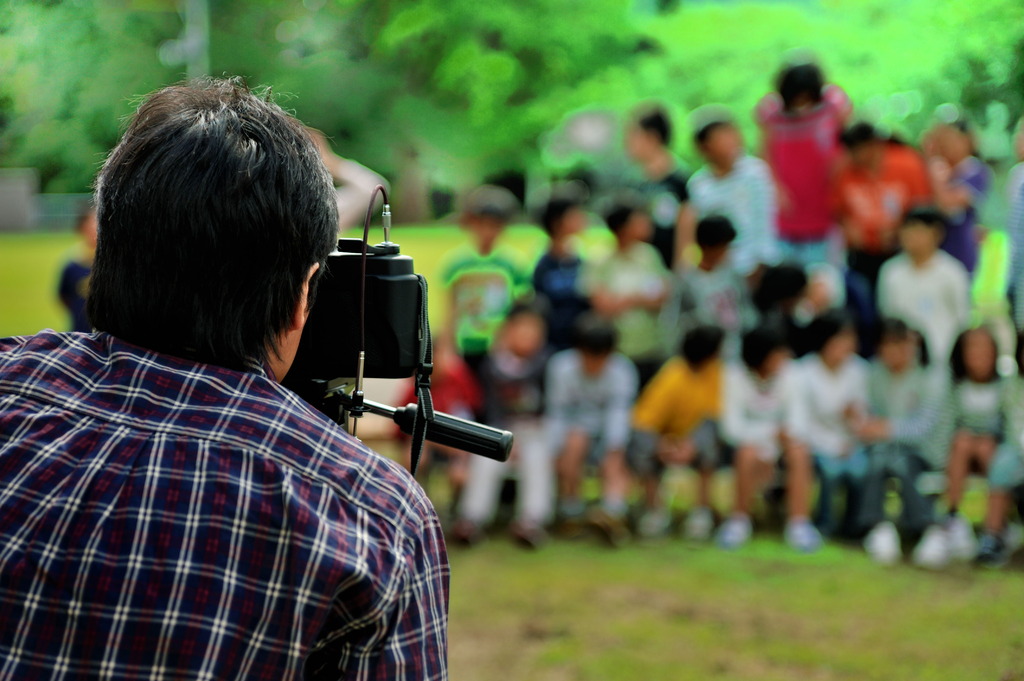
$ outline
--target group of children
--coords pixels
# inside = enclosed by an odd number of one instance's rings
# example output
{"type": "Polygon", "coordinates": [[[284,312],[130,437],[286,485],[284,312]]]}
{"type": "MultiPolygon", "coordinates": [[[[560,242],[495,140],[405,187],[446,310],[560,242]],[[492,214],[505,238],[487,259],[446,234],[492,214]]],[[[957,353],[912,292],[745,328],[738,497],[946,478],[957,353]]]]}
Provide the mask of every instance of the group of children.
{"type": "Polygon", "coordinates": [[[647,176],[639,195],[613,199],[602,213],[615,245],[605,258],[582,258],[575,237],[589,225],[588,205],[571,195],[551,198],[539,215],[550,244],[529,277],[501,242],[502,228],[518,215],[515,197],[498,187],[484,186],[469,195],[462,218],[473,244],[450,257],[444,277],[450,292],[449,325],[441,339],[435,382],[441,408],[471,415],[516,434],[513,456],[507,464],[447,452],[453,495],[452,538],[471,545],[483,537],[509,476],[518,479],[513,535],[525,545],[539,546],[552,528],[571,536],[591,527],[616,546],[633,536],[656,537],[670,532],[674,522],[662,494],[666,469],[695,468],[698,489],[682,523],[684,536],[736,550],[751,538],[760,496],[785,510],[785,541],[797,551],[812,552],[828,537],[856,539],[881,563],[899,559],[903,540],[915,544],[915,563],[937,568],[956,558],[1002,565],[1021,539],[1010,518],[1024,491],[1024,378],[999,376],[996,335],[986,327],[969,327],[971,274],[977,259],[976,207],[988,186],[987,168],[973,156],[968,129],[959,121],[941,121],[927,134],[921,153],[863,123],[848,125],[850,102],[812,64],[784,69],[776,91],[756,109],[764,137],[765,160],[745,155],[739,130],[725,111],[709,107],[695,116],[694,144],[707,164],[687,179],[668,150],[672,129],[664,112],[643,110],[634,118],[626,135],[627,150],[647,176]],[[988,476],[989,492],[980,541],[960,511],[966,479],[974,473],[988,476]],[[730,508],[713,508],[712,482],[717,471],[731,467],[734,487],[730,508]],[[894,485],[902,502],[899,517],[889,518],[887,496],[894,485]]]}

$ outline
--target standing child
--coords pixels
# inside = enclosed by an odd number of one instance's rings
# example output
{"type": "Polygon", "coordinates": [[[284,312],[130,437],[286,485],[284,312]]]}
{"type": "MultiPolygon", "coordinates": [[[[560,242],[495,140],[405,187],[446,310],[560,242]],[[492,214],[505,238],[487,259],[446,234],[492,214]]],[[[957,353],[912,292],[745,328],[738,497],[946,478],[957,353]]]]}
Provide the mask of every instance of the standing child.
{"type": "Polygon", "coordinates": [[[902,319],[922,333],[931,357],[941,366],[948,361],[954,340],[968,324],[970,287],[969,277],[962,264],[946,252],[938,250],[946,230],[946,217],[934,207],[915,208],[907,214],[899,233],[904,252],[884,264],[879,275],[878,296],[878,309],[883,316],[902,319]]]}
{"type": "Polygon", "coordinates": [[[546,205],[541,216],[541,225],[550,238],[549,250],[540,258],[533,272],[533,287],[536,294],[546,299],[548,305],[547,318],[549,343],[553,350],[558,351],[570,348],[572,344],[572,332],[577,318],[590,307],[589,301],[580,291],[579,282],[583,263],[573,244],[574,237],[585,229],[588,219],[580,201],[570,198],[553,198],[546,205]]]}
{"type": "Polygon", "coordinates": [[[976,327],[962,333],[954,345],[950,362],[953,381],[945,417],[954,430],[947,465],[949,515],[945,523],[950,546],[951,557],[963,560],[973,560],[977,551],[977,543],[970,524],[958,511],[968,475],[973,471],[988,475],[998,444],[1002,437],[1001,400],[1002,392],[997,368],[998,348],[991,331],[984,327],[976,327]]]}
{"type": "Polygon", "coordinates": [[[477,456],[470,459],[468,480],[453,533],[456,540],[471,545],[483,538],[482,529],[496,513],[502,481],[514,472],[518,478],[516,519],[511,528],[514,537],[525,546],[536,549],[546,538],[544,527],[550,520],[554,495],[554,474],[543,426],[543,381],[547,357],[545,337],[546,331],[542,314],[529,305],[517,304],[508,313],[491,350],[481,367],[485,397],[486,422],[490,425],[512,431],[515,439],[510,461],[503,463],[477,456]]]}
{"type": "Polygon", "coordinates": [[[665,358],[666,334],[660,323],[660,312],[669,292],[669,274],[654,248],[647,242],[652,230],[650,218],[646,212],[633,203],[616,203],[606,217],[606,223],[616,239],[615,250],[605,260],[587,262],[584,268],[582,285],[597,313],[614,323],[619,337],[619,351],[636,364],[642,386],[654,375],[665,358]]]}
{"type": "Polygon", "coordinates": [[[721,410],[723,371],[721,356],[724,333],[720,327],[701,324],[690,330],[682,341],[680,356],[669,360],[640,395],[633,412],[633,436],[629,450],[631,464],[644,483],[646,509],[638,528],[643,536],[657,536],[668,529],[670,519],[660,496],[660,483],[666,465],[694,465],[699,475],[697,504],[688,514],[684,531],[688,539],[705,540],[710,537],[714,524],[710,498],[712,477],[721,460],[719,425],[721,410]]]}
{"type": "Polygon", "coordinates": [[[584,504],[581,494],[582,482],[587,465],[598,466],[601,479],[601,505],[591,518],[598,528],[616,545],[627,535],[625,520],[630,479],[625,460],[625,450],[630,428],[630,409],[637,392],[637,373],[631,361],[615,352],[616,331],[608,321],[594,315],[583,315],[576,324],[574,348],[555,354],[548,363],[546,410],[548,442],[557,453],[557,470],[561,519],[573,525],[583,516],[584,504]]]}
{"type": "Polygon", "coordinates": [[[941,418],[948,387],[944,372],[928,370],[928,353],[919,335],[902,320],[882,319],[876,358],[870,366],[868,380],[868,416],[855,425],[858,438],[868,448],[869,470],[862,497],[861,527],[872,528],[865,539],[865,546],[872,558],[881,563],[895,562],[900,557],[900,540],[896,526],[885,518],[886,481],[892,479],[898,480],[902,505],[900,528],[908,535],[924,535],[913,553],[915,562],[927,567],[942,567],[949,560],[944,531],[936,521],[932,501],[921,491],[919,484],[922,474],[944,469],[948,429],[941,418]]]}
{"type": "Polygon", "coordinates": [[[722,548],[737,549],[748,541],[752,531],[750,513],[755,494],[774,480],[781,460],[785,467],[788,520],[785,532],[786,543],[800,552],[813,552],[821,546],[821,536],[809,520],[810,491],[813,475],[810,455],[803,441],[806,418],[800,411],[802,404],[795,375],[788,366],[789,354],[783,335],[772,327],[759,327],[744,335],[742,351],[743,364],[729,367],[724,384],[722,428],[725,441],[735,448],[734,471],[736,489],[733,514],[718,530],[717,541],[722,548]]]}
{"type": "Polygon", "coordinates": [[[684,270],[679,274],[678,294],[680,313],[678,336],[684,337],[687,331],[704,323],[719,326],[725,334],[724,357],[729,361],[739,360],[741,335],[757,322],[757,314],[751,302],[748,288],[742,275],[730,267],[729,263],[736,232],[729,219],[723,216],[709,216],[701,219],[696,227],[696,239],[701,251],[701,259],[697,267],[684,270]]]}
{"type": "Polygon", "coordinates": [[[462,226],[468,233],[471,242],[448,254],[442,267],[444,284],[450,291],[449,333],[471,369],[477,372],[501,323],[514,302],[529,291],[529,278],[516,253],[499,243],[501,235],[518,210],[518,202],[510,192],[500,187],[485,185],[473,191],[468,197],[461,219],[462,226]]]}
{"type": "Polygon", "coordinates": [[[1001,410],[1004,423],[1005,439],[998,449],[989,469],[988,481],[989,488],[983,532],[979,544],[976,559],[979,564],[988,567],[1002,567],[1020,543],[1019,527],[1015,533],[1007,521],[1014,494],[1021,495],[1024,491],[1024,331],[1018,335],[1016,353],[1018,372],[1016,376],[1004,380],[1001,401],[1001,410]]]}
{"type": "Polygon", "coordinates": [[[699,219],[712,215],[725,216],[730,220],[737,234],[730,256],[730,265],[745,277],[755,281],[763,266],[776,263],[778,259],[777,226],[777,210],[775,188],[770,169],[763,160],[744,154],[742,137],[731,116],[723,111],[716,115],[706,114],[707,119],[702,121],[695,135],[695,145],[707,164],[691,177],[687,185],[694,212],[699,219]]]}
{"type": "Polygon", "coordinates": [[[90,202],[81,207],[74,228],[82,240],[76,247],[76,253],[62,268],[58,289],[59,298],[69,314],[70,320],[70,330],[89,333],[93,329],[86,312],[86,298],[97,242],[97,221],[95,208],[90,202]]]}
{"type": "Polygon", "coordinates": [[[852,421],[865,414],[867,406],[867,368],[864,360],[855,355],[857,340],[855,327],[848,313],[834,309],[819,316],[810,325],[809,334],[813,341],[813,352],[799,361],[800,395],[804,402],[803,412],[807,417],[805,436],[819,480],[819,498],[814,522],[823,535],[830,536],[838,530],[842,536],[855,536],[859,531],[857,518],[859,497],[868,470],[866,454],[858,447],[851,426],[852,421]],[[838,528],[832,516],[839,487],[845,488],[845,512],[842,524],[838,528]]]}
{"type": "Polygon", "coordinates": [[[777,81],[777,92],[766,95],[757,106],[755,115],[762,132],[765,159],[773,171],[779,194],[779,214],[778,225],[783,258],[805,266],[828,261],[837,264],[835,254],[830,253],[829,241],[833,231],[833,222],[828,199],[830,182],[840,156],[839,135],[851,111],[851,104],[845,92],[836,85],[826,85],[821,68],[813,63],[797,63],[783,69],[777,81]]]}

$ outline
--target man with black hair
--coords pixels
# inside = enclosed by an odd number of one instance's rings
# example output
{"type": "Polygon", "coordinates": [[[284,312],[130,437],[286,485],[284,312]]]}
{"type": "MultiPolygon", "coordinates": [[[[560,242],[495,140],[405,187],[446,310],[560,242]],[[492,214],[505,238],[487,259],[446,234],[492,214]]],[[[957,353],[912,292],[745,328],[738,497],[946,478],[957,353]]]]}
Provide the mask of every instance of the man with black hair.
{"type": "Polygon", "coordinates": [[[640,167],[646,180],[639,188],[646,199],[655,229],[650,239],[660,254],[666,267],[671,269],[680,262],[680,257],[692,241],[693,235],[687,228],[692,229],[693,219],[689,215],[690,209],[686,174],[681,170],[678,160],[671,151],[672,125],[667,111],[662,106],[644,106],[634,113],[626,132],[626,148],[629,155],[640,167]]]}
{"type": "Polygon", "coordinates": [[[97,334],[55,334],[0,340],[0,674],[4,677],[279,679],[446,679],[447,560],[438,520],[427,498],[404,469],[375,454],[278,384],[290,368],[325,259],[337,240],[337,213],[333,185],[304,126],[236,80],[210,80],[162,89],[145,99],[96,180],[99,240],[87,309],[97,334]]]}

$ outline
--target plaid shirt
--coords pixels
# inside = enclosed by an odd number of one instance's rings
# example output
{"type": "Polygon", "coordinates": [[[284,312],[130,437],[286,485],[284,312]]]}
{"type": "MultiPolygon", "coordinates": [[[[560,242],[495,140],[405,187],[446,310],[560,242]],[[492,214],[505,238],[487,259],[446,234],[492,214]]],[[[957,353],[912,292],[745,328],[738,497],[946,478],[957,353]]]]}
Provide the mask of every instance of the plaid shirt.
{"type": "Polygon", "coordinates": [[[258,370],[238,372],[146,351],[109,336],[45,332],[33,337],[0,340],[0,680],[56,678],[153,679],[445,679],[448,565],[437,517],[421,489],[404,470],[361,445],[258,370]]]}

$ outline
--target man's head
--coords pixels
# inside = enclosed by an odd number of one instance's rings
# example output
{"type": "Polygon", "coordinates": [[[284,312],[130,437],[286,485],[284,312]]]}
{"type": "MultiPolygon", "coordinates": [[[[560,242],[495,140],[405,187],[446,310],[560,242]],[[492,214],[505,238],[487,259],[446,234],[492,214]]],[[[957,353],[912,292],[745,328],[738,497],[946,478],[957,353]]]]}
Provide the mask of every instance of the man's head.
{"type": "Polygon", "coordinates": [[[87,311],[96,328],[146,348],[240,370],[256,360],[287,371],[315,288],[315,272],[321,270],[337,238],[337,209],[332,182],[305,128],[278,106],[252,93],[239,80],[205,80],[160,90],[145,99],[99,174],[96,191],[99,239],[87,311]]]}
{"type": "Polygon", "coordinates": [[[866,122],[858,122],[844,130],[840,138],[843,145],[847,151],[853,165],[864,170],[874,170],[880,167],[884,154],[885,142],[874,126],[866,122]]]}

